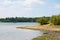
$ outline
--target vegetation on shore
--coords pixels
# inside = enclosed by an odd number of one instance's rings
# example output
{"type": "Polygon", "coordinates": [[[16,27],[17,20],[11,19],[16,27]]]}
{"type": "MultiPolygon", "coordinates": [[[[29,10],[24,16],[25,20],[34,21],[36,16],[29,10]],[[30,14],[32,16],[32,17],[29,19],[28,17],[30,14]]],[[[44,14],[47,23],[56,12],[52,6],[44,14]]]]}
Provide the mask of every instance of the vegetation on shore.
{"type": "MultiPolygon", "coordinates": [[[[54,15],[49,18],[49,19],[45,17],[39,18],[37,21],[42,25],[48,24],[53,25],[55,26],[54,28],[51,29],[53,30],[55,28],[55,29],[56,31],[60,29],[59,27],[60,27],[60,26],[57,26],[59,28],[56,28],[56,26],[54,25],[60,25],[60,15],[54,15]]],[[[33,40],[60,40],[60,33],[58,34],[59,33],[54,33],[52,32],[52,34],[48,34],[40,36],[36,38],[31,39],[33,40]]],[[[51,27],[50,25],[49,29],[51,27]]],[[[48,33],[49,33],[49,32],[48,31],[48,33]]]]}
{"type": "Polygon", "coordinates": [[[53,25],[60,25],[60,15],[54,15],[48,18],[46,17],[42,17],[38,19],[37,18],[37,22],[38,22],[42,25],[48,24],[53,25]]]}
{"type": "Polygon", "coordinates": [[[60,35],[52,32],[51,34],[49,33],[43,35],[36,38],[31,39],[33,40],[60,40],[60,37],[57,36],[60,35]]]}
{"type": "Polygon", "coordinates": [[[57,40],[56,37],[49,35],[45,35],[43,36],[42,36],[32,39],[33,40],[57,40]]]}
{"type": "Polygon", "coordinates": [[[38,20],[37,18],[37,22],[41,24],[42,25],[48,24],[48,22],[50,19],[50,17],[44,17],[46,16],[42,17],[41,16],[38,20]]]}
{"type": "MultiPolygon", "coordinates": [[[[33,18],[21,17],[8,17],[6,18],[0,18],[0,22],[37,22],[38,19],[43,17],[37,17],[33,18]]],[[[45,17],[49,19],[51,17],[45,17]]]]}
{"type": "Polygon", "coordinates": [[[35,21],[39,18],[35,17],[37,18],[32,18],[20,17],[9,17],[5,18],[0,18],[0,22],[37,22],[35,21]]]}
{"type": "Polygon", "coordinates": [[[50,17],[44,17],[46,16],[42,17],[38,17],[32,18],[20,17],[12,17],[4,18],[0,18],[0,22],[37,22],[41,24],[42,25],[49,24],[56,25],[60,25],[60,14],[58,15],[54,15],[50,17]]]}

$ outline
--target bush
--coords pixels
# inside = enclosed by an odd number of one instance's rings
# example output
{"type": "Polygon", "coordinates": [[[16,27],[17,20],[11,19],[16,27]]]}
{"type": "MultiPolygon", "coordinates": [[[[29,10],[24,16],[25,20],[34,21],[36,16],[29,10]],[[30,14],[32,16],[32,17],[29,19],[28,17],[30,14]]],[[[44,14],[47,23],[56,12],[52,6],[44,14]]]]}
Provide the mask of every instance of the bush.
{"type": "Polygon", "coordinates": [[[60,15],[55,15],[51,17],[49,23],[55,25],[60,25],[60,15]]]}
{"type": "Polygon", "coordinates": [[[50,17],[41,17],[36,21],[42,25],[49,24],[47,23],[54,25],[60,25],[60,15],[54,15],[50,17]]]}
{"type": "Polygon", "coordinates": [[[42,25],[48,24],[48,18],[44,17],[42,17],[38,19],[37,22],[41,24],[42,25]]]}

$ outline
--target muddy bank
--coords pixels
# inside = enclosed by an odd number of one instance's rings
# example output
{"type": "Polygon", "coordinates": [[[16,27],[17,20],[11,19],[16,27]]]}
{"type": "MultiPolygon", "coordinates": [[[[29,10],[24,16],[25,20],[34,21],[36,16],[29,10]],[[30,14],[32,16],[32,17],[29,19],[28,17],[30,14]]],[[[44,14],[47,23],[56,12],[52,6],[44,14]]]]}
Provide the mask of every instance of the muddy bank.
{"type": "Polygon", "coordinates": [[[60,32],[45,32],[43,35],[32,39],[33,40],[60,40],[60,32]]]}

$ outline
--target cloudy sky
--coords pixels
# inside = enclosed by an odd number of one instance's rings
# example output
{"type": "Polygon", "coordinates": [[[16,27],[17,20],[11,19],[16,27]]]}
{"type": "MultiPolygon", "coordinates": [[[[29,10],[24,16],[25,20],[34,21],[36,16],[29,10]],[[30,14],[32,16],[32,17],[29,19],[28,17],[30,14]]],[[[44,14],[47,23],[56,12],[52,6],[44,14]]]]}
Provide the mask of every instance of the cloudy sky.
{"type": "Polygon", "coordinates": [[[0,18],[3,17],[38,17],[45,16],[49,16],[53,15],[58,14],[60,13],[60,0],[0,0],[0,18]]]}

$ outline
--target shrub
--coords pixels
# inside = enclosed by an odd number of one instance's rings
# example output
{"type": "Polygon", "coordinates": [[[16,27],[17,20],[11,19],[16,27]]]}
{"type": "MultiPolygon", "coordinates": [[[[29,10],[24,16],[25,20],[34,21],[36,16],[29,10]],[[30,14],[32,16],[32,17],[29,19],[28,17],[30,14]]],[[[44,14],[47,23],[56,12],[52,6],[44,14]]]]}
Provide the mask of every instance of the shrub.
{"type": "Polygon", "coordinates": [[[60,15],[55,15],[51,17],[49,23],[55,25],[60,25],[60,15]]]}
{"type": "Polygon", "coordinates": [[[44,17],[42,17],[38,19],[37,22],[41,24],[42,25],[48,24],[48,18],[44,17]]]}

